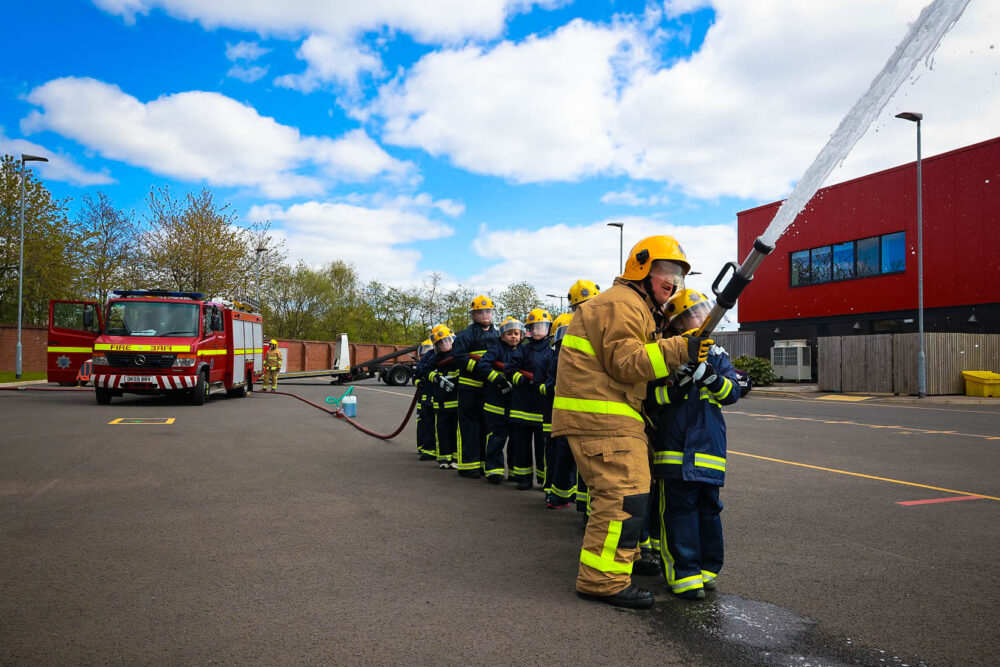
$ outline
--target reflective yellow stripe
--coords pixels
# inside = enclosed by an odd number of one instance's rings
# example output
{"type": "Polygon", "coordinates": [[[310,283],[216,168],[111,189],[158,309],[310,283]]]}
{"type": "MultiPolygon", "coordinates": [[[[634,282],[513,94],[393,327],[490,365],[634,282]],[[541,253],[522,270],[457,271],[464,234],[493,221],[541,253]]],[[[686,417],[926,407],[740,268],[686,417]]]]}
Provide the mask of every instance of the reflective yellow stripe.
{"type": "Polygon", "coordinates": [[[572,398],[556,396],[552,408],[576,412],[619,415],[629,417],[644,423],[641,415],[627,404],[614,401],[572,398]]]}
{"type": "Polygon", "coordinates": [[[475,387],[483,387],[483,383],[484,382],[468,378],[459,378],[459,383],[475,387]]]}
{"type": "Polygon", "coordinates": [[[669,370],[662,352],[659,347],[658,343],[653,343],[645,344],[645,348],[655,376],[658,379],[669,376],[669,370]]]}
{"type": "Polygon", "coordinates": [[[699,397],[702,399],[707,400],[712,404],[719,406],[718,402],[707,388],[702,387],[700,391],[699,397]]]}
{"type": "Polygon", "coordinates": [[[667,386],[659,386],[654,390],[654,394],[656,402],[660,405],[666,405],[670,404],[669,394],[667,386]]]}
{"type": "Polygon", "coordinates": [[[483,355],[488,351],[485,349],[481,350],[475,350],[468,353],[471,355],[483,355]]]}
{"type": "Polygon", "coordinates": [[[197,353],[198,356],[210,356],[223,355],[227,353],[227,350],[224,349],[220,350],[217,349],[213,350],[198,350],[197,353]]]}
{"type": "Polygon", "coordinates": [[[545,384],[540,384],[539,386],[539,390],[542,395],[545,396],[547,395],[547,388],[545,384]]]}
{"type": "Polygon", "coordinates": [[[499,374],[499,372],[495,370],[494,370],[489,373],[488,378],[489,382],[493,382],[499,374]]]}
{"type": "Polygon", "coordinates": [[[654,465],[661,464],[675,464],[680,465],[683,461],[683,452],[672,450],[664,450],[662,451],[655,451],[654,454],[653,461],[654,465]]]}
{"type": "Polygon", "coordinates": [[[631,574],[632,570],[632,562],[626,564],[615,561],[616,552],[622,529],[622,522],[613,520],[609,522],[608,533],[601,555],[595,555],[585,549],[581,550],[580,562],[602,572],[631,574]]]}
{"type": "Polygon", "coordinates": [[[510,417],[515,418],[523,419],[528,421],[541,422],[543,421],[543,417],[541,414],[522,411],[516,410],[510,410],[510,417]]]}
{"type": "Polygon", "coordinates": [[[91,347],[47,347],[47,352],[52,353],[91,353],[94,349],[91,347]]]}
{"type": "Polygon", "coordinates": [[[190,345],[170,345],[148,344],[95,344],[94,350],[119,351],[169,352],[190,352],[190,345]]]}
{"type": "Polygon", "coordinates": [[[708,582],[713,580],[717,578],[718,574],[709,571],[701,570],[701,575],[704,582],[708,582]]]}
{"type": "Polygon", "coordinates": [[[725,458],[704,454],[696,453],[694,459],[694,465],[696,466],[719,470],[725,473],[726,467],[726,460],[725,458]]]}
{"type": "Polygon", "coordinates": [[[500,415],[506,415],[504,408],[487,403],[484,403],[484,411],[500,415]]]}
{"type": "Polygon", "coordinates": [[[477,362],[475,359],[470,359],[467,364],[466,368],[468,372],[472,372],[474,369],[477,362]]]}
{"type": "Polygon", "coordinates": [[[724,387],[717,392],[712,392],[714,396],[718,401],[722,401],[731,393],[733,386],[732,381],[727,378],[724,378],[724,387]]]}
{"type": "Polygon", "coordinates": [[[458,401],[456,400],[454,401],[445,401],[443,405],[444,409],[453,408],[457,408],[458,406],[458,401]]]}
{"type": "Polygon", "coordinates": [[[514,384],[518,384],[524,376],[519,372],[515,372],[512,379],[514,383],[514,384]]]}
{"type": "Polygon", "coordinates": [[[592,356],[596,356],[596,353],[591,343],[587,339],[573,335],[565,335],[562,342],[562,346],[576,349],[592,356]]]}
{"type": "Polygon", "coordinates": [[[703,587],[703,582],[701,574],[688,577],[670,582],[671,590],[675,593],[679,593],[703,587]]]}
{"type": "Polygon", "coordinates": [[[552,429],[552,425],[551,424],[543,423],[543,432],[547,433],[551,433],[552,429]]]}

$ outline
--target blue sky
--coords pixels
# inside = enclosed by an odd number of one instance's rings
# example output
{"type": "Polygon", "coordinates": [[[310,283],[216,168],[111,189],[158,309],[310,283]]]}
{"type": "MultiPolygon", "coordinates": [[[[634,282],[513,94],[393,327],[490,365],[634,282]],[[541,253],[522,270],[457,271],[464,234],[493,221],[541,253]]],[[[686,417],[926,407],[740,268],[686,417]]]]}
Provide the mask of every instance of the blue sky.
{"type": "MultiPolygon", "coordinates": [[[[924,4],[921,0],[854,0],[830,4],[785,1],[693,0],[590,2],[560,0],[319,1],[311,0],[59,0],[6,4],[3,11],[8,59],[0,74],[0,152],[40,152],[54,159],[37,170],[56,195],[74,200],[102,189],[122,208],[143,212],[143,196],[154,186],[168,185],[177,193],[208,186],[245,219],[269,219],[283,237],[291,259],[319,263],[339,258],[354,263],[363,277],[408,286],[439,270],[452,282],[484,290],[527,279],[542,293],[561,293],[580,276],[608,284],[618,268],[618,234],[605,223],[624,220],[626,247],[648,233],[675,233],[698,269],[712,275],[735,254],[736,212],[784,197],[881,66],[924,4]]],[[[922,65],[830,181],[839,181],[913,159],[912,127],[891,117],[902,109],[925,113],[925,153],[932,154],[993,137],[1000,112],[996,39],[1000,16],[974,1],[935,55],[932,68],[922,65]]]]}

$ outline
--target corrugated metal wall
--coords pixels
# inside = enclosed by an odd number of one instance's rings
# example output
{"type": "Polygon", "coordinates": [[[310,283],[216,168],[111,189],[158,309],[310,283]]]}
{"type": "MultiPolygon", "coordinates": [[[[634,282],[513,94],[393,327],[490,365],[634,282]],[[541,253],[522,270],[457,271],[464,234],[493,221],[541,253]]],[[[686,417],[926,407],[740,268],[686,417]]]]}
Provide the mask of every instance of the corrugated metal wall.
{"type": "MultiPolygon", "coordinates": [[[[864,336],[829,337],[819,339],[819,388],[824,391],[909,394],[918,394],[917,361],[919,345],[919,333],[864,336]]],[[[1000,372],[1000,334],[925,333],[926,379],[926,391],[927,395],[965,394],[965,385],[962,370],[985,370],[1000,372]]]]}
{"type": "Polygon", "coordinates": [[[731,359],[735,359],[741,356],[755,357],[755,332],[751,331],[740,331],[738,332],[715,332],[711,335],[717,344],[725,348],[731,359]]]}

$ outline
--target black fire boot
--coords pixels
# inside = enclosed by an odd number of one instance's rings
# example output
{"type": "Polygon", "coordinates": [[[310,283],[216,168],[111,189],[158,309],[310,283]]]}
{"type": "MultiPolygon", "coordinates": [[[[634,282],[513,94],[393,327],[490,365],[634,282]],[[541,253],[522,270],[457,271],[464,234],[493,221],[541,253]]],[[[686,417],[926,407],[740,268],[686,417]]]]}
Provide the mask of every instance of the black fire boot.
{"type": "Polygon", "coordinates": [[[629,608],[643,609],[652,607],[654,603],[654,595],[649,591],[631,584],[614,595],[604,596],[590,594],[577,591],[577,595],[584,599],[595,601],[604,602],[613,606],[629,608]]]}

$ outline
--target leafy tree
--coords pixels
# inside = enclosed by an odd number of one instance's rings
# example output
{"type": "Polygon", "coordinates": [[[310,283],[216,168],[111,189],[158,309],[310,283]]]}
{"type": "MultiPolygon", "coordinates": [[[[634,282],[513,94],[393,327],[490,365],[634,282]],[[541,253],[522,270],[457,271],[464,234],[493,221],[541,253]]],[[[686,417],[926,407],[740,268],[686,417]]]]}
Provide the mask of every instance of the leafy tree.
{"type": "Polygon", "coordinates": [[[84,239],[79,256],[77,290],[79,294],[105,302],[111,289],[128,288],[137,282],[141,271],[138,241],[138,230],[133,214],[127,214],[116,208],[105,193],[98,191],[96,198],[89,195],[83,196],[83,204],[76,218],[76,228],[84,239]]]}
{"type": "MultiPolygon", "coordinates": [[[[48,300],[54,298],[70,298],[76,296],[75,283],[82,239],[66,216],[66,201],[54,200],[49,192],[28,167],[25,171],[23,324],[46,324],[48,316],[48,300]]],[[[3,155],[0,165],[0,321],[10,323],[17,322],[21,173],[20,160],[11,155],[3,155]]]]}
{"type": "Polygon", "coordinates": [[[523,322],[530,310],[540,306],[541,300],[533,285],[526,282],[520,282],[509,285],[497,298],[498,317],[502,319],[508,316],[512,316],[523,322]]]}

